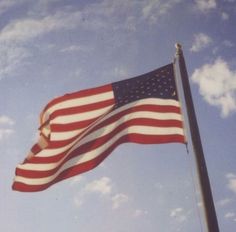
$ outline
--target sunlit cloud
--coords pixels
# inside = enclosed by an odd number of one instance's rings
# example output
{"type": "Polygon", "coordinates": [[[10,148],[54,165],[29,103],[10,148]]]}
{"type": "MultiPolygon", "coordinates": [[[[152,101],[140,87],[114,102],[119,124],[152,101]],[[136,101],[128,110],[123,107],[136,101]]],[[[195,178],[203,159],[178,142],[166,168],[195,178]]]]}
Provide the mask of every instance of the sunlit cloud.
{"type": "Polygon", "coordinates": [[[26,1],[24,0],[1,0],[0,3],[0,15],[5,12],[11,8],[20,4],[26,1]]]}
{"type": "Polygon", "coordinates": [[[165,1],[157,0],[150,0],[146,1],[143,1],[144,5],[142,9],[142,17],[147,20],[151,23],[156,23],[160,16],[164,15],[164,14],[168,13],[169,10],[173,8],[176,4],[181,2],[181,0],[169,0],[165,1]]]}
{"type": "Polygon", "coordinates": [[[71,45],[69,46],[64,48],[59,51],[63,52],[77,52],[82,50],[81,46],[75,45],[71,45]]]}
{"type": "MultiPolygon", "coordinates": [[[[101,178],[85,184],[83,187],[77,194],[74,198],[74,200],[75,206],[79,208],[80,207],[86,202],[86,198],[90,195],[93,194],[97,194],[101,196],[108,196],[111,194],[112,190],[112,183],[110,178],[108,177],[103,177],[101,178]]],[[[82,179],[80,178],[76,179],[70,184],[74,185],[76,183],[81,182],[82,179]]]]}
{"type": "Polygon", "coordinates": [[[222,12],[221,15],[222,20],[224,20],[224,21],[229,19],[229,14],[225,13],[227,12],[222,12]]]}
{"type": "MultiPolygon", "coordinates": [[[[19,66],[23,67],[26,60],[31,56],[33,51],[27,47],[27,43],[55,32],[63,32],[68,30],[72,30],[80,28],[87,31],[98,32],[105,29],[119,32],[119,35],[126,37],[127,33],[133,33],[140,24],[144,22],[151,23],[156,23],[158,18],[162,17],[166,14],[177,4],[182,0],[169,0],[165,1],[161,0],[151,0],[129,1],[123,0],[119,1],[113,0],[105,0],[98,2],[89,3],[82,9],[72,8],[69,4],[59,9],[55,8],[53,13],[49,12],[51,2],[41,0],[31,4],[31,6],[25,16],[17,19],[12,20],[1,29],[0,34],[0,43],[3,45],[0,50],[1,54],[0,65],[0,79],[13,73],[19,66]]],[[[83,46],[72,45],[71,46],[58,49],[63,52],[82,52],[87,51],[83,46]]],[[[17,1],[1,1],[0,8],[5,9],[14,5],[17,1]]],[[[119,39],[116,43],[120,43],[119,39]]],[[[114,42],[114,47],[117,47],[114,42]]],[[[57,0],[53,0],[55,3],[57,0]]]]}
{"type": "Polygon", "coordinates": [[[236,217],[236,214],[233,212],[229,212],[225,214],[224,217],[227,218],[232,218],[236,217]]]}
{"type": "Polygon", "coordinates": [[[227,186],[229,189],[235,193],[236,193],[236,174],[232,173],[228,173],[227,175],[226,173],[226,177],[228,181],[227,186]]]}
{"type": "Polygon", "coordinates": [[[217,6],[216,0],[195,0],[195,2],[197,9],[201,11],[202,12],[208,12],[208,11],[216,8],[217,6]]]}
{"type": "Polygon", "coordinates": [[[192,73],[192,78],[193,82],[199,85],[199,90],[205,101],[211,105],[215,106],[220,108],[222,117],[227,117],[231,113],[236,112],[236,70],[231,70],[228,64],[224,59],[218,58],[214,62],[210,64],[206,64],[199,68],[195,70],[193,74],[192,73]]]}
{"type": "Polygon", "coordinates": [[[91,193],[93,192],[98,193],[104,195],[109,194],[111,193],[112,187],[110,178],[106,177],[101,177],[103,178],[99,179],[87,184],[84,189],[85,192],[91,193]]]}
{"type": "Polygon", "coordinates": [[[203,33],[198,33],[200,34],[196,34],[194,35],[194,39],[191,49],[190,47],[190,51],[194,52],[198,52],[205,48],[210,44],[212,43],[212,38],[207,35],[203,33]]]}
{"type": "Polygon", "coordinates": [[[236,213],[232,211],[228,211],[230,212],[225,213],[224,217],[226,220],[230,220],[234,222],[236,222],[236,213]]]}
{"type": "Polygon", "coordinates": [[[78,175],[76,176],[72,178],[71,177],[70,184],[72,186],[73,186],[81,184],[81,183],[84,178],[80,175],[78,175]]]}
{"type": "Polygon", "coordinates": [[[230,48],[234,46],[234,45],[231,41],[227,40],[225,40],[221,43],[226,47],[229,47],[230,48]]]}
{"type": "Polygon", "coordinates": [[[0,116],[0,125],[14,125],[15,123],[11,118],[5,115],[1,115],[3,116],[0,116]]]}
{"type": "Polygon", "coordinates": [[[11,118],[5,115],[1,115],[0,118],[0,141],[7,138],[15,132],[14,129],[11,128],[15,123],[11,118]]]}
{"type": "Polygon", "coordinates": [[[229,204],[233,201],[231,198],[227,198],[223,199],[217,202],[217,206],[218,204],[219,206],[223,207],[229,204]]]}
{"type": "Polygon", "coordinates": [[[121,193],[114,195],[112,198],[112,208],[114,209],[118,209],[121,205],[125,203],[129,200],[128,196],[122,193],[121,193]]]}
{"type": "Polygon", "coordinates": [[[138,218],[144,216],[148,214],[148,211],[146,210],[136,209],[133,214],[134,219],[135,218],[138,218]]]}
{"type": "Polygon", "coordinates": [[[177,208],[171,209],[170,212],[170,217],[175,219],[177,222],[181,223],[187,220],[187,214],[185,212],[183,208],[179,207],[177,208]]]}

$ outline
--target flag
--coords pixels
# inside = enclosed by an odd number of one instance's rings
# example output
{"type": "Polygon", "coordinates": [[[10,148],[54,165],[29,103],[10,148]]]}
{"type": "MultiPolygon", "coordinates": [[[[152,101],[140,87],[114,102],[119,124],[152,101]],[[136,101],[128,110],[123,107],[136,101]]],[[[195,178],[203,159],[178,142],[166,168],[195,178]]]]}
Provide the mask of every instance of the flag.
{"type": "Polygon", "coordinates": [[[16,174],[13,185],[13,190],[28,192],[41,191],[60,181],[90,170],[94,168],[98,165],[119,145],[123,143],[130,142],[142,144],[156,144],[176,142],[184,144],[185,140],[181,111],[176,88],[173,65],[172,63],[143,75],[101,86],[64,95],[49,102],[42,112],[40,117],[41,121],[39,131],[47,139],[48,143],[47,147],[41,150],[29,160],[17,166],[16,170],[16,174]]]}

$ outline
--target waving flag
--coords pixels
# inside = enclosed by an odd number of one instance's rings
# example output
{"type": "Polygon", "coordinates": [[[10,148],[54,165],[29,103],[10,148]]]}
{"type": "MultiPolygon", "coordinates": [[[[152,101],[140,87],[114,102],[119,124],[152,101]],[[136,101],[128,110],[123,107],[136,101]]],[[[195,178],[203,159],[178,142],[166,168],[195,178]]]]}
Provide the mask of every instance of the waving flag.
{"type": "Polygon", "coordinates": [[[120,144],[130,142],[145,144],[155,144],[176,142],[183,143],[185,142],[181,112],[177,94],[173,68],[173,64],[169,64],[156,70],[140,76],[106,85],[65,95],[50,101],[41,114],[41,122],[40,129],[41,135],[47,139],[48,145],[34,156],[16,167],[16,174],[13,185],[13,190],[30,192],[43,190],[57,182],[95,168],[99,164],[120,144]]]}

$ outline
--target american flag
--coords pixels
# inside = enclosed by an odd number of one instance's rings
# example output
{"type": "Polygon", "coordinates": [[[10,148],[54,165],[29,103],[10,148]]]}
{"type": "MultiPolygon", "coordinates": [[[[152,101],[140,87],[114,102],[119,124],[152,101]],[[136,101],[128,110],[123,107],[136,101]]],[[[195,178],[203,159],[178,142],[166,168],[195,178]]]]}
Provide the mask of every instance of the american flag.
{"type": "Polygon", "coordinates": [[[46,106],[41,114],[41,120],[40,131],[44,136],[48,138],[48,146],[39,152],[32,158],[17,166],[16,170],[16,174],[13,185],[13,190],[29,192],[40,191],[46,189],[57,182],[90,170],[94,168],[98,165],[119,145],[123,143],[130,142],[145,144],[156,144],[176,142],[184,144],[185,140],[180,104],[178,100],[173,68],[173,64],[169,64],[146,74],[129,79],[98,87],[64,95],[53,100],[46,106]]]}

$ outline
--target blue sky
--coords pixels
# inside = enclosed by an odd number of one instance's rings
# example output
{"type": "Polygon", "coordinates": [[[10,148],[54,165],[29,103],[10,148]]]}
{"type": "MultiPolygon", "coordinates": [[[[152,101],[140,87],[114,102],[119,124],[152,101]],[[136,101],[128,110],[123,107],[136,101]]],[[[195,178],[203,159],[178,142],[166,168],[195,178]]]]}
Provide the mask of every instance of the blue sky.
{"type": "Polygon", "coordinates": [[[156,145],[147,145],[127,144],[119,147],[96,169],[57,184],[45,191],[37,193],[20,193],[10,190],[16,165],[23,160],[37,136],[38,120],[39,114],[45,105],[53,98],[67,93],[108,83],[139,75],[172,62],[175,52],[174,44],[178,41],[182,44],[188,70],[192,92],[206,159],[220,228],[222,232],[234,232],[236,228],[236,171],[235,144],[236,132],[235,120],[236,104],[236,33],[235,28],[236,0],[132,0],[101,0],[97,1],[53,0],[0,0],[0,155],[0,196],[1,202],[0,215],[1,221],[0,230],[9,232],[48,231],[119,232],[142,231],[195,232],[204,231],[204,221],[202,213],[193,155],[187,154],[185,146],[180,144],[156,145]]]}

